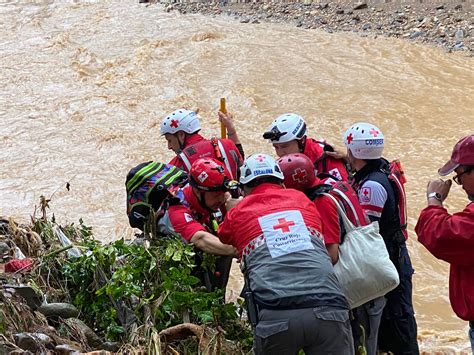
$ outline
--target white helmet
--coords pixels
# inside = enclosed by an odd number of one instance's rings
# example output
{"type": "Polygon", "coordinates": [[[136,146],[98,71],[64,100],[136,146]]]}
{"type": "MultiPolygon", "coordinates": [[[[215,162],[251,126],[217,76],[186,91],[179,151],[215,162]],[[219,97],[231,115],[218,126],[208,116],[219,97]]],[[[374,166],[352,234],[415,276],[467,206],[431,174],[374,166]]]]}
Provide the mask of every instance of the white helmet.
{"type": "Polygon", "coordinates": [[[294,140],[299,140],[303,138],[306,134],[306,124],[303,118],[299,115],[292,113],[286,113],[276,118],[272,123],[267,129],[267,131],[263,134],[263,138],[268,140],[272,143],[283,143],[288,142],[294,140]]]}
{"type": "Polygon", "coordinates": [[[178,109],[165,117],[162,122],[160,127],[160,131],[161,135],[168,134],[174,134],[180,131],[183,131],[189,134],[195,133],[201,129],[199,119],[196,113],[192,111],[184,109],[178,109]]]}
{"type": "Polygon", "coordinates": [[[345,145],[351,152],[354,157],[358,159],[376,159],[381,158],[384,146],[384,136],[378,127],[369,123],[360,122],[354,124],[348,129],[344,135],[344,141],[345,145]]]}
{"type": "Polygon", "coordinates": [[[243,164],[240,168],[240,183],[244,185],[255,179],[259,177],[268,176],[272,176],[282,180],[284,180],[284,176],[279,166],[275,160],[270,155],[264,154],[253,154],[246,159],[243,164]]]}

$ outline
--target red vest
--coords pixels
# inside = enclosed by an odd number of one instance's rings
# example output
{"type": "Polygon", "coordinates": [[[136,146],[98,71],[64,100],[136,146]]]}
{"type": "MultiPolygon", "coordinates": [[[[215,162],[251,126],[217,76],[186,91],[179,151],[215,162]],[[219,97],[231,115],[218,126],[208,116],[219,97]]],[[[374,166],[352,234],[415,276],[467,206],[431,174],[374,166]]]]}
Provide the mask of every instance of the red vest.
{"type": "Polygon", "coordinates": [[[187,171],[189,171],[193,162],[201,158],[209,157],[218,159],[224,162],[226,166],[231,173],[234,180],[238,180],[239,171],[238,170],[243,160],[241,155],[234,143],[234,142],[228,139],[221,139],[213,138],[209,140],[204,138],[185,147],[178,156],[173,159],[170,164],[180,167],[187,171]]]}

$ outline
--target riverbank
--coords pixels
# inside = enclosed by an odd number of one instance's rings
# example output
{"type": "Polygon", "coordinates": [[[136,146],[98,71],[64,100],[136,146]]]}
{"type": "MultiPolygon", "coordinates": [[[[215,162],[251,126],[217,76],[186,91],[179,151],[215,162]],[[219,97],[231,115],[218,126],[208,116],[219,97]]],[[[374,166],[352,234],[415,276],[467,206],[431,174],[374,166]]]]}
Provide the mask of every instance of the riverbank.
{"type": "Polygon", "coordinates": [[[305,29],[321,29],[329,33],[338,31],[347,32],[355,32],[365,37],[372,37],[383,36],[407,39],[415,42],[434,45],[445,48],[448,52],[463,51],[472,57],[474,53],[474,18],[472,14],[473,1],[427,2],[423,0],[404,2],[387,0],[383,3],[374,1],[350,2],[337,2],[305,0],[301,2],[281,3],[266,2],[240,3],[233,1],[222,0],[218,3],[214,2],[192,2],[170,3],[170,1],[161,1],[164,6],[165,11],[178,11],[183,14],[190,13],[198,13],[215,16],[221,15],[230,17],[243,23],[256,24],[263,22],[282,23],[289,23],[305,29]]]}
{"type": "Polygon", "coordinates": [[[98,350],[103,352],[143,354],[166,354],[201,353],[211,355],[248,353],[252,343],[251,331],[246,321],[239,317],[238,304],[223,302],[223,291],[206,292],[192,273],[195,267],[193,246],[182,244],[181,239],[150,236],[137,238],[132,241],[119,240],[105,245],[93,237],[91,228],[81,223],[61,226],[45,216],[50,200],[41,199],[41,216],[32,216],[30,224],[19,224],[11,218],[0,217],[0,354],[40,353],[75,354],[98,350]]]}

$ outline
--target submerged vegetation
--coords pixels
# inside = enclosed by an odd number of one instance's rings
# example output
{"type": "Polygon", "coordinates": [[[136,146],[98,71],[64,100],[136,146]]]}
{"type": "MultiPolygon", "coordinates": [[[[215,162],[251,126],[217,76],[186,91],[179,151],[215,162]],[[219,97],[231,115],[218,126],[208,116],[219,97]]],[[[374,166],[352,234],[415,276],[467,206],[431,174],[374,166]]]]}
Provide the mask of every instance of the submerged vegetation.
{"type": "Polygon", "coordinates": [[[54,346],[67,344],[83,351],[112,348],[124,351],[144,351],[148,353],[163,353],[244,354],[250,351],[252,342],[251,330],[241,317],[240,304],[225,303],[223,291],[207,292],[194,274],[195,268],[195,250],[192,245],[182,243],[179,237],[138,238],[131,242],[120,240],[105,245],[93,237],[92,230],[81,222],[60,227],[53,219],[47,219],[45,211],[47,207],[45,199],[42,203],[40,219],[33,216],[31,226],[21,226],[11,220],[1,219],[0,224],[0,237],[11,249],[11,256],[18,249],[33,262],[32,269],[0,274],[3,290],[0,294],[0,333],[4,334],[0,341],[5,349],[18,347],[17,332],[41,333],[50,337],[54,346]],[[77,318],[65,319],[41,313],[41,301],[35,306],[15,290],[15,285],[27,285],[35,291],[37,297],[45,304],[65,304],[77,310],[77,318]]]}

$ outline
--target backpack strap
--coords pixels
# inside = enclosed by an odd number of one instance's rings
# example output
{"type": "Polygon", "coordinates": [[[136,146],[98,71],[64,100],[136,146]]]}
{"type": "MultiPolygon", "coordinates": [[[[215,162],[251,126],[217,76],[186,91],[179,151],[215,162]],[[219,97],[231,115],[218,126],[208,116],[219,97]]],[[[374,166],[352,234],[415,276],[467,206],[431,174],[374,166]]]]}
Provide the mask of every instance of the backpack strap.
{"type": "Polygon", "coordinates": [[[323,174],[327,172],[327,160],[328,156],[327,156],[326,152],[333,152],[334,148],[330,145],[323,141],[321,141],[313,140],[317,143],[323,147],[323,151],[322,155],[314,162],[315,169],[320,162],[322,163],[322,171],[321,173],[323,174]]]}
{"type": "Polygon", "coordinates": [[[327,184],[320,184],[322,185],[318,185],[313,191],[312,190],[308,196],[308,198],[312,201],[314,201],[316,198],[324,193],[327,193],[332,190],[332,186],[327,184]]]}
{"type": "MultiPolygon", "coordinates": [[[[214,138],[217,142],[217,147],[220,152],[221,159],[224,163],[229,171],[231,175],[232,179],[234,179],[233,173],[230,166],[229,160],[227,156],[226,152],[222,144],[221,140],[217,139],[214,136],[213,140],[214,138]]],[[[212,143],[212,140],[211,141],[212,143]]]]}
{"type": "Polygon", "coordinates": [[[189,172],[191,168],[192,163],[191,165],[191,163],[187,157],[184,153],[185,152],[181,152],[180,151],[179,156],[189,172]]]}

